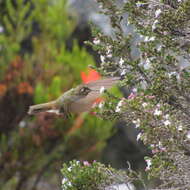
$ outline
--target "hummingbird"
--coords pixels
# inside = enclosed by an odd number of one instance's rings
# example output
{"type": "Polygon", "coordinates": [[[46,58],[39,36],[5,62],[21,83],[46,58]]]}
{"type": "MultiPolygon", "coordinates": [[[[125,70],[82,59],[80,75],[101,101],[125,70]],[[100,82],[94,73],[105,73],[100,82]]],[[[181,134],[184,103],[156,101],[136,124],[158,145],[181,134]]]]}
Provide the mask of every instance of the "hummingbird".
{"type": "Polygon", "coordinates": [[[37,114],[41,112],[51,112],[55,113],[59,115],[63,115],[67,117],[72,113],[80,113],[90,111],[96,99],[100,97],[102,92],[100,92],[110,88],[114,85],[119,81],[119,77],[108,77],[110,78],[101,79],[84,84],[78,85],[78,86],[67,91],[55,100],[46,103],[34,105],[30,106],[29,109],[28,114],[32,115],[37,114]]]}

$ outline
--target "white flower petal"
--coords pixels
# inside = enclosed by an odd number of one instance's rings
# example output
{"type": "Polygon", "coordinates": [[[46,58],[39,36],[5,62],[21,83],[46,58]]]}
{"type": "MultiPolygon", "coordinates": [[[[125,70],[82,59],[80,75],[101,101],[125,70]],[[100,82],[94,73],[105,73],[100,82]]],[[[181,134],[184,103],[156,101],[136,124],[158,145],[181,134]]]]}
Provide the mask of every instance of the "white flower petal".
{"type": "Polygon", "coordinates": [[[151,68],[151,62],[149,58],[147,58],[144,63],[144,65],[143,65],[145,70],[147,70],[151,68]]]}
{"type": "Polygon", "coordinates": [[[180,124],[177,128],[178,131],[183,131],[183,126],[181,125],[180,124]]]}
{"type": "Polygon", "coordinates": [[[145,160],[147,165],[147,166],[145,170],[150,170],[150,168],[152,164],[152,163],[151,159],[147,159],[145,160]]]}
{"type": "Polygon", "coordinates": [[[141,140],[142,134],[143,133],[139,133],[137,136],[136,140],[138,141],[141,140]]]}
{"type": "Polygon", "coordinates": [[[106,89],[105,88],[103,85],[102,88],[101,86],[99,93],[100,91],[100,94],[104,93],[106,89]]]}
{"type": "Polygon", "coordinates": [[[120,112],[121,110],[122,105],[124,101],[123,99],[119,101],[116,107],[115,113],[116,112],[120,112]]]}
{"type": "Polygon", "coordinates": [[[100,59],[103,64],[105,61],[105,56],[101,55],[100,54],[100,59]]]}
{"type": "Polygon", "coordinates": [[[67,178],[63,178],[62,180],[62,184],[64,184],[68,182],[68,179],[67,178]]]}
{"type": "Polygon", "coordinates": [[[148,105],[145,101],[142,105],[144,107],[146,107],[148,105]]]}
{"type": "Polygon", "coordinates": [[[157,20],[156,19],[152,25],[152,29],[153,31],[157,28],[157,24],[160,22],[157,20]]]}
{"type": "Polygon", "coordinates": [[[189,140],[190,138],[190,131],[188,131],[186,136],[189,140]]]}
{"type": "Polygon", "coordinates": [[[66,169],[70,172],[71,172],[72,168],[71,166],[66,169]]]}
{"type": "Polygon", "coordinates": [[[104,105],[104,102],[100,102],[98,105],[99,108],[102,109],[104,105]]]}
{"type": "Polygon", "coordinates": [[[122,67],[124,62],[123,58],[120,58],[119,63],[120,67],[122,67]]]}
{"type": "Polygon", "coordinates": [[[155,37],[153,36],[151,37],[147,36],[144,38],[144,42],[148,42],[156,40],[155,39],[155,37]]]}
{"type": "Polygon", "coordinates": [[[161,13],[162,12],[161,9],[157,9],[155,12],[155,17],[157,18],[161,13]]]}
{"type": "Polygon", "coordinates": [[[157,109],[154,111],[154,115],[157,116],[161,115],[162,113],[162,111],[157,109]]]}
{"type": "Polygon", "coordinates": [[[172,123],[168,120],[166,120],[165,122],[164,120],[164,125],[167,126],[171,124],[172,123]]]}
{"type": "Polygon", "coordinates": [[[96,45],[100,44],[100,40],[96,38],[93,40],[94,45],[95,44],[96,45]]]}
{"type": "Polygon", "coordinates": [[[127,73],[127,69],[123,69],[120,75],[123,76],[127,73]]]}

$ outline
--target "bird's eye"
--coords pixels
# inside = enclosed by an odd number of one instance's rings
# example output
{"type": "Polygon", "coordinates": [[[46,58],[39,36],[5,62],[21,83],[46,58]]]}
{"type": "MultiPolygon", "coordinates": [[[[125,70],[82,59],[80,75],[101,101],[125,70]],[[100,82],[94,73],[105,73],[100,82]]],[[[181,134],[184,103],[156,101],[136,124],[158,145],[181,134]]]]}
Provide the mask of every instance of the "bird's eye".
{"type": "Polygon", "coordinates": [[[91,90],[87,87],[82,87],[80,90],[80,94],[83,95],[87,95],[91,90]]]}

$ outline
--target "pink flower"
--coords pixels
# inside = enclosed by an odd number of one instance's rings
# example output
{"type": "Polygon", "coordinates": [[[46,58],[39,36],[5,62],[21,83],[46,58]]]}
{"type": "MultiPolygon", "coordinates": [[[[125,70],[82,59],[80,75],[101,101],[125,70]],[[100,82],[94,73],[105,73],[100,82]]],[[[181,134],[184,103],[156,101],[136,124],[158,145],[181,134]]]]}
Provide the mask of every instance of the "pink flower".
{"type": "Polygon", "coordinates": [[[152,152],[154,154],[158,153],[159,151],[157,148],[155,149],[153,149],[152,152]]]}
{"type": "Polygon", "coordinates": [[[132,99],[136,97],[136,94],[132,92],[128,97],[128,99],[132,99]]]}
{"type": "Polygon", "coordinates": [[[161,147],[160,150],[160,152],[166,152],[166,148],[165,147],[161,147]]]}
{"type": "Polygon", "coordinates": [[[83,165],[86,166],[90,166],[90,163],[87,161],[83,161],[83,165]]]}
{"type": "Polygon", "coordinates": [[[149,99],[151,99],[155,98],[155,96],[145,96],[149,99]]]}

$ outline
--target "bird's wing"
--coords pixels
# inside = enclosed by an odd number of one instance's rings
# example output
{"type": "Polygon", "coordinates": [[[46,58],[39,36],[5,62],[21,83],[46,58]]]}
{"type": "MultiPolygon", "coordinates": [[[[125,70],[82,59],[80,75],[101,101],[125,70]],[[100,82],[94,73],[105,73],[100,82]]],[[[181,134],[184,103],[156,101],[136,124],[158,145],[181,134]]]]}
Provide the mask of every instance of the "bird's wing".
{"type": "Polygon", "coordinates": [[[108,89],[110,88],[119,81],[119,77],[114,77],[112,78],[108,78],[94,81],[86,84],[91,90],[88,95],[84,97],[84,96],[80,98],[73,99],[73,100],[70,104],[70,112],[78,113],[86,111],[89,111],[92,107],[93,104],[97,98],[101,96],[100,89],[103,88],[108,89]]]}
{"type": "MultiPolygon", "coordinates": [[[[96,100],[100,95],[101,97],[101,91],[100,93],[101,88],[108,89],[112,87],[114,85],[119,81],[119,77],[115,77],[111,78],[108,78],[104,79],[91,82],[86,85],[92,90],[85,98],[86,101],[92,101],[96,100]]],[[[83,101],[82,99],[81,101],[83,101]]]]}
{"type": "Polygon", "coordinates": [[[107,78],[94,81],[90,82],[86,84],[91,90],[100,90],[101,87],[105,87],[103,88],[108,89],[110,88],[119,81],[120,78],[118,77],[109,77],[111,78],[107,78]]]}

